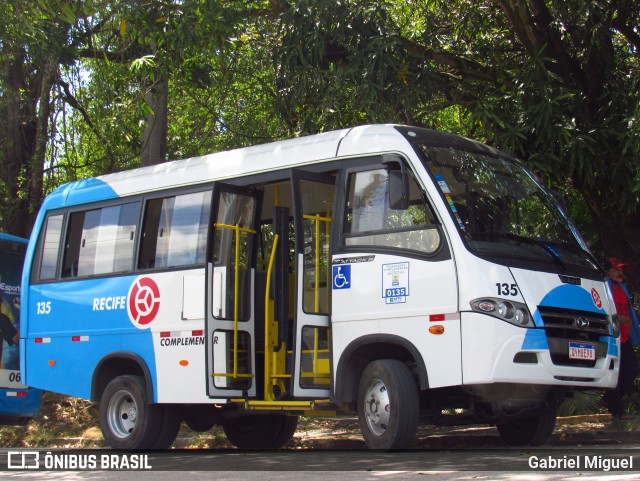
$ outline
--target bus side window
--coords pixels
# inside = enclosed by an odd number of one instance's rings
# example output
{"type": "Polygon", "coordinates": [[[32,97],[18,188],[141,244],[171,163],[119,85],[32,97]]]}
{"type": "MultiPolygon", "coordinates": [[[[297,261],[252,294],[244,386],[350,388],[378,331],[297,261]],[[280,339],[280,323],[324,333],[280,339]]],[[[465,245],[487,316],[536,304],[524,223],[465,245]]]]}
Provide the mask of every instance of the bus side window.
{"type": "Polygon", "coordinates": [[[379,168],[366,171],[353,172],[349,175],[347,199],[348,203],[348,211],[345,225],[344,240],[345,246],[368,246],[389,247],[414,250],[429,254],[433,253],[440,247],[441,235],[435,223],[435,217],[414,177],[410,173],[408,177],[409,189],[409,204],[407,209],[393,209],[389,202],[389,175],[386,169],[379,168]]]}
{"type": "Polygon", "coordinates": [[[133,266],[134,241],[140,202],[134,202],[125,204],[72,213],[70,217],[62,271],[63,278],[88,276],[131,271],[133,266]]]}
{"type": "Polygon", "coordinates": [[[80,248],[82,237],[82,229],[84,222],[85,212],[75,212],[70,215],[69,225],[68,227],[63,264],[62,273],[62,278],[76,277],[78,274],[78,260],[80,252],[80,248]]]}
{"type": "Polygon", "coordinates": [[[63,223],[64,215],[52,215],[47,218],[42,247],[42,252],[39,271],[39,280],[52,280],[56,278],[57,270],[57,262],[63,223]]]}
{"type": "Polygon", "coordinates": [[[211,191],[204,191],[152,200],[148,201],[143,224],[143,234],[138,268],[143,269],[162,268],[203,264],[205,260],[207,227],[209,216],[211,200],[211,191]]]}

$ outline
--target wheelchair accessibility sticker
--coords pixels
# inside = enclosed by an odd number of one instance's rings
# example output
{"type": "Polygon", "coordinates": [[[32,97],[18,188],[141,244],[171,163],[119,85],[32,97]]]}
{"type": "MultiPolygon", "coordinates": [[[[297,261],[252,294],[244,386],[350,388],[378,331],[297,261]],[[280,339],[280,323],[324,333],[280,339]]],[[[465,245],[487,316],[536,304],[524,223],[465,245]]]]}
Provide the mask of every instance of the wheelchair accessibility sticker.
{"type": "Polygon", "coordinates": [[[385,300],[385,304],[397,304],[406,302],[406,297],[409,296],[409,262],[386,264],[382,266],[383,271],[382,288],[382,296],[385,300]]]}
{"type": "Polygon", "coordinates": [[[345,289],[349,289],[351,286],[351,265],[333,265],[332,269],[333,287],[334,290],[345,289]]]}

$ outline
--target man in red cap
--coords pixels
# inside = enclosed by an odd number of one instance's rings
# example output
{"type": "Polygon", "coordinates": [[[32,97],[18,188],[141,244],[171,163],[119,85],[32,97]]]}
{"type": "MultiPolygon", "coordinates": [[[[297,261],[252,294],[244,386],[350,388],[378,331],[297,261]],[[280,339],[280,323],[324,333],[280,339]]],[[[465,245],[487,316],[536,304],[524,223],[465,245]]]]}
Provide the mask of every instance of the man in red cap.
{"type": "Polygon", "coordinates": [[[624,282],[624,276],[623,269],[626,265],[617,258],[612,257],[605,262],[608,278],[620,325],[620,340],[621,344],[620,355],[620,365],[618,383],[615,388],[606,392],[603,399],[610,413],[617,419],[623,418],[625,406],[623,400],[624,394],[633,395],[636,391],[634,382],[639,373],[638,362],[632,346],[640,344],[640,326],[637,315],[634,309],[628,288],[624,282]]]}

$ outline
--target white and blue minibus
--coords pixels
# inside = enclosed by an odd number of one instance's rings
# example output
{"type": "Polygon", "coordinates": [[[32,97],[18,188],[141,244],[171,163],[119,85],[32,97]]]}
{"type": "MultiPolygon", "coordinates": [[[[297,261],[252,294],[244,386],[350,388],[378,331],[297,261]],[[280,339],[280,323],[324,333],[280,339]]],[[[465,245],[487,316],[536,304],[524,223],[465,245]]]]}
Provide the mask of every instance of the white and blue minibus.
{"type": "Polygon", "coordinates": [[[21,340],[27,385],[99,402],[101,428],[110,447],[121,449],[157,449],[171,446],[181,422],[201,432],[220,424],[230,442],[243,450],[283,447],[295,433],[298,416],[357,416],[366,445],[375,450],[411,447],[420,422],[447,425],[493,423],[507,444],[542,444],[553,432],[558,403],[582,389],[610,388],[616,384],[619,359],[619,329],[610,293],[587,245],[553,196],[517,160],[482,143],[409,125],[369,125],[182,160],[69,183],[49,195],[42,205],[29,243],[23,279],[21,340]]]}
{"type": "Polygon", "coordinates": [[[30,389],[21,382],[19,346],[21,281],[24,259],[28,241],[23,238],[0,232],[0,424],[24,424],[37,415],[40,409],[41,401],[41,391],[36,389],[30,389]]]}

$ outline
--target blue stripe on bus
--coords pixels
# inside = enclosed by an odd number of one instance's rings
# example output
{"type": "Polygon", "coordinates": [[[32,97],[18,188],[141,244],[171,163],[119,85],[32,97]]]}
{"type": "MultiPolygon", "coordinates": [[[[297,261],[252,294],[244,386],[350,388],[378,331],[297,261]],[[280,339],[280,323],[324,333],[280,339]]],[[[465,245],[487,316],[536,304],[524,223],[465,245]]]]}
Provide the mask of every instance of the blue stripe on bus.
{"type": "Polygon", "coordinates": [[[157,378],[153,337],[149,329],[138,329],[130,320],[127,308],[127,297],[129,289],[138,276],[125,276],[29,286],[29,309],[32,313],[25,342],[26,355],[29,360],[26,378],[30,386],[88,399],[94,370],[100,361],[107,355],[119,352],[136,353],[146,363],[154,388],[154,397],[157,398],[157,378]],[[117,308],[107,309],[104,304],[94,311],[94,300],[106,296],[125,300],[117,303],[117,308]],[[89,336],[89,341],[73,341],[72,336],[89,336]],[[50,338],[50,342],[34,342],[38,338],[50,338]],[[38,310],[38,303],[45,307],[38,310]]]}
{"type": "Polygon", "coordinates": [[[606,342],[608,345],[607,354],[613,356],[619,356],[619,352],[617,342],[616,344],[616,339],[611,336],[604,336],[600,337],[600,342],[606,342]]]}
{"type": "Polygon", "coordinates": [[[523,343],[522,348],[524,350],[548,350],[549,348],[548,342],[545,331],[541,329],[527,329],[523,343]]]}
{"type": "Polygon", "coordinates": [[[24,389],[0,388],[0,416],[21,417],[33,417],[37,416],[41,405],[41,401],[42,391],[38,389],[24,389]],[[8,395],[8,393],[20,393],[21,396],[8,395]]]}
{"type": "Polygon", "coordinates": [[[145,363],[149,370],[154,389],[154,402],[157,401],[157,380],[152,334],[148,331],[140,332],[123,336],[119,334],[95,335],[90,335],[88,341],[73,341],[70,335],[63,336],[52,335],[47,339],[51,342],[36,343],[33,339],[27,339],[28,373],[28,384],[41,389],[90,400],[94,371],[100,361],[107,355],[125,351],[137,354],[145,363]]]}
{"type": "MultiPolygon", "coordinates": [[[[558,307],[602,314],[606,315],[606,311],[602,307],[598,308],[595,304],[590,292],[579,286],[575,285],[563,285],[557,287],[549,292],[541,301],[539,305],[543,307],[558,307]]],[[[602,291],[601,295],[605,294],[602,291]]]]}
{"type": "MultiPolygon", "coordinates": [[[[37,242],[37,236],[42,230],[47,211],[61,208],[65,206],[118,198],[118,194],[104,181],[94,178],[68,183],[59,187],[46,197],[37,215],[27,249],[22,278],[21,316],[26,319],[30,318],[29,306],[26,298],[37,242]]],[[[21,328],[20,337],[25,337],[26,333],[21,328]]]]}
{"type": "Polygon", "coordinates": [[[42,206],[42,210],[50,210],[71,205],[84,204],[93,202],[113,199],[119,197],[110,185],[100,179],[92,178],[62,185],[46,198],[42,206]]]}
{"type": "Polygon", "coordinates": [[[27,244],[28,240],[21,237],[16,236],[9,234],[0,232],[0,241],[14,242],[22,244],[27,244]]]}
{"type": "MultiPolygon", "coordinates": [[[[561,285],[550,291],[539,303],[539,307],[555,307],[567,309],[571,309],[602,314],[606,314],[605,310],[596,306],[590,292],[579,286],[573,285],[561,285]]],[[[523,344],[522,349],[539,350],[549,349],[548,343],[544,329],[528,329],[523,344]]],[[[544,322],[539,311],[537,309],[533,314],[533,319],[536,327],[540,328],[544,327],[544,322]]],[[[614,343],[608,343],[608,354],[617,355],[617,347],[614,339],[614,343]]]]}

